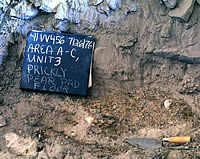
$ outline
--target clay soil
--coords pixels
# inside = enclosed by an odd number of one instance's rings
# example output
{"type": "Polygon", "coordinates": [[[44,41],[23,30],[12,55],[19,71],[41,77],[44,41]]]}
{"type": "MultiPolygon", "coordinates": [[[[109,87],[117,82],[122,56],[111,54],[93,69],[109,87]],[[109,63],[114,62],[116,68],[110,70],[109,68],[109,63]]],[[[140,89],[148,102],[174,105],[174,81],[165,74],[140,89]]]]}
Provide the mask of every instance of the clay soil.
{"type": "Polygon", "coordinates": [[[26,91],[20,90],[19,85],[21,75],[22,59],[15,61],[16,57],[8,56],[1,68],[0,73],[0,112],[6,120],[7,126],[0,128],[0,148],[1,152],[11,153],[14,158],[30,158],[25,155],[20,155],[7,148],[4,136],[6,133],[13,132],[20,136],[26,137],[30,137],[34,140],[38,140],[35,154],[32,158],[87,158],[155,158],[166,158],[170,152],[174,151],[183,158],[200,158],[200,134],[200,130],[195,123],[195,118],[189,105],[184,101],[176,96],[171,92],[167,92],[156,89],[143,89],[131,90],[127,88],[119,81],[115,88],[106,88],[104,84],[98,78],[94,79],[94,86],[89,90],[89,94],[87,98],[57,94],[26,91]],[[130,137],[152,137],[160,141],[164,137],[177,136],[188,135],[192,136],[192,142],[185,144],[173,144],[165,143],[163,147],[159,149],[151,151],[138,148],[128,144],[124,140],[130,137]],[[168,110],[162,104],[167,99],[174,101],[168,110]]]}

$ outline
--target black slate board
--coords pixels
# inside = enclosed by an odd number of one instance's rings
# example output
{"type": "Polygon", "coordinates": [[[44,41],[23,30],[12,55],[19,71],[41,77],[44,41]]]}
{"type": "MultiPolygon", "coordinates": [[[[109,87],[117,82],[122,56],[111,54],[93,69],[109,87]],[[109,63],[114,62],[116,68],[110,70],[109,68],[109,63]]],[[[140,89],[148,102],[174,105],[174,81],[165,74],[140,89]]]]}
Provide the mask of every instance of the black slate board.
{"type": "Polygon", "coordinates": [[[22,75],[20,84],[20,88],[24,89],[44,91],[51,92],[55,92],[69,94],[85,96],[87,95],[90,70],[94,47],[94,38],[90,36],[69,34],[55,33],[35,31],[28,32],[26,45],[24,62],[22,70],[22,75]]]}

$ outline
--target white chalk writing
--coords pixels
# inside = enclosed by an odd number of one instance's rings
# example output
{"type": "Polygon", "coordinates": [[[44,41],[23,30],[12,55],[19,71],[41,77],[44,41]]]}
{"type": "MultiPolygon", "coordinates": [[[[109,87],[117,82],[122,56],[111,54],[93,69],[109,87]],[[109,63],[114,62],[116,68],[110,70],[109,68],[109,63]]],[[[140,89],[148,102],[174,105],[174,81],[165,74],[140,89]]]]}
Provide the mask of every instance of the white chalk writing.
{"type": "Polygon", "coordinates": [[[93,41],[87,40],[85,39],[81,40],[71,37],[69,37],[69,41],[70,39],[69,44],[75,47],[81,48],[84,49],[92,49],[93,47],[93,41]]]}
{"type": "Polygon", "coordinates": [[[28,54],[28,62],[33,63],[51,63],[49,64],[53,63],[55,67],[56,66],[59,66],[61,63],[61,57],[47,56],[32,55],[28,54]]]}
{"type": "Polygon", "coordinates": [[[72,53],[76,52],[76,49],[74,47],[71,51],[70,55],[72,55],[70,56],[76,60],[74,61],[78,61],[79,59],[79,57],[77,57],[72,53]]]}
{"type": "Polygon", "coordinates": [[[41,75],[49,76],[54,77],[65,78],[66,76],[67,70],[65,67],[65,69],[62,67],[50,67],[44,66],[46,67],[30,64],[28,64],[27,71],[28,74],[41,75]]]}
{"type": "Polygon", "coordinates": [[[30,37],[32,37],[34,41],[34,42],[38,42],[38,41],[42,42],[46,42],[47,43],[51,41],[53,45],[54,44],[59,44],[61,45],[65,43],[65,41],[64,36],[60,36],[52,34],[47,34],[49,35],[42,33],[44,34],[40,33],[32,32],[30,35],[30,37]]]}
{"type": "Polygon", "coordinates": [[[53,49],[51,45],[48,45],[44,50],[44,45],[36,44],[37,45],[30,44],[28,47],[27,52],[34,53],[39,53],[49,55],[47,54],[52,55],[53,53],[53,49]]]}
{"type": "MultiPolygon", "coordinates": [[[[82,56],[80,53],[82,49],[92,49],[94,44],[93,40],[84,39],[80,39],[76,37],[71,37],[66,38],[66,36],[57,34],[47,33],[48,34],[37,32],[31,32],[30,35],[31,41],[27,44],[26,53],[27,51],[26,61],[28,62],[26,70],[26,77],[27,83],[32,85],[32,88],[46,91],[61,92],[68,93],[70,89],[80,89],[82,81],[78,81],[77,79],[73,79],[73,77],[69,78],[70,70],[71,72],[70,68],[71,67],[67,67],[65,59],[67,57],[72,59],[69,61],[78,62],[82,56]],[[61,65],[63,61],[64,65],[61,65]]],[[[87,51],[82,51],[85,52],[87,51]]],[[[69,65],[70,66],[70,62],[69,65]]]]}

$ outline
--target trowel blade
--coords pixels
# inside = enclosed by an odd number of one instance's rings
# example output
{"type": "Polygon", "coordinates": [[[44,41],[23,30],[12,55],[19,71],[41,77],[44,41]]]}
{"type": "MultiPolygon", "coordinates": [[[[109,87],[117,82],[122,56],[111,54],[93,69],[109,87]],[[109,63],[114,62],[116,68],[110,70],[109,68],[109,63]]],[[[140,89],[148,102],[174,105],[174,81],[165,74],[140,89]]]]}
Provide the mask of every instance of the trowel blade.
{"type": "Polygon", "coordinates": [[[126,142],[138,147],[144,149],[152,150],[160,148],[162,146],[160,142],[159,143],[156,139],[150,138],[129,138],[124,140],[126,141],[126,142]]]}

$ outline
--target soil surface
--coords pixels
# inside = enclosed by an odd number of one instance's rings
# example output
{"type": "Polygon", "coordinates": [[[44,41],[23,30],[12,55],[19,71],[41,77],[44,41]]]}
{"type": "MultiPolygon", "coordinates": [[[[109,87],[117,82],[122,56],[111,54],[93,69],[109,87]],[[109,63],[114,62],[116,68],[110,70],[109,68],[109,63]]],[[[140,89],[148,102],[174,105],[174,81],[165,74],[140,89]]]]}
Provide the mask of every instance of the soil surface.
{"type": "Polygon", "coordinates": [[[62,158],[66,159],[77,158],[106,158],[169,158],[174,156],[182,158],[200,158],[200,129],[195,123],[195,118],[189,105],[182,99],[169,92],[162,91],[158,89],[142,89],[132,90],[125,86],[123,82],[116,82],[114,88],[105,87],[105,84],[99,79],[90,90],[87,98],[56,94],[27,91],[23,91],[19,89],[19,84],[21,76],[22,58],[17,61],[15,57],[9,55],[1,67],[0,76],[0,114],[5,118],[7,125],[0,128],[0,154],[1,158],[36,158],[40,159],[45,158],[62,158]],[[163,147],[154,151],[140,149],[129,144],[124,141],[126,138],[139,137],[154,138],[161,141],[163,137],[178,136],[182,136],[187,135],[192,136],[192,142],[184,144],[174,144],[164,143],[163,147]],[[168,109],[165,108],[163,102],[168,99],[172,99],[172,103],[168,109]]]}

